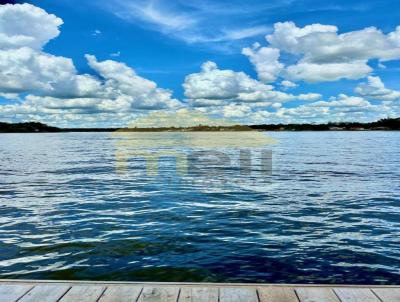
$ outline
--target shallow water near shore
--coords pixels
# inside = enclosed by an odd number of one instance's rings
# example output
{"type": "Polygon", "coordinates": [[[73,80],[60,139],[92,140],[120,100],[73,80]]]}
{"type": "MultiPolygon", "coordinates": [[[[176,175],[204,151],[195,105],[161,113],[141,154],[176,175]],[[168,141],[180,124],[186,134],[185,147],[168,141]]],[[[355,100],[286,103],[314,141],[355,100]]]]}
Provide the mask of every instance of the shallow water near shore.
{"type": "MultiPolygon", "coordinates": [[[[171,152],[161,159],[156,171],[149,171],[144,158],[135,156],[123,140],[132,138],[122,138],[110,133],[0,134],[0,278],[71,279],[143,281],[178,281],[307,283],[400,284],[400,132],[276,132],[264,134],[269,140],[265,147],[249,146],[253,163],[259,163],[262,149],[272,152],[272,173],[241,173],[235,165],[238,156],[236,148],[222,148],[224,160],[193,173],[188,162],[184,173],[177,171],[171,152]]],[[[178,134],[172,148],[178,154],[193,154],[193,145],[182,144],[178,134]]],[[[141,151],[155,152],[163,133],[150,139],[150,150],[141,144],[141,151]]],[[[194,149],[202,149],[198,143],[194,149]]]]}

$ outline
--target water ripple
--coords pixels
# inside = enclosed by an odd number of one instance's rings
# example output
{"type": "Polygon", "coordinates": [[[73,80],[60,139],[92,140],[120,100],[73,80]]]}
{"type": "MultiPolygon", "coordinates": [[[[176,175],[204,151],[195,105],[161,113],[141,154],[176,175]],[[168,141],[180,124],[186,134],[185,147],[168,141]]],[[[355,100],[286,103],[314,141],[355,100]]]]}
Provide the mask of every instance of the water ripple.
{"type": "MultiPolygon", "coordinates": [[[[162,161],[158,177],[146,176],[144,159],[129,158],[127,172],[120,174],[116,169],[116,138],[106,133],[22,134],[1,134],[0,150],[0,278],[86,279],[101,280],[271,282],[296,283],[341,283],[398,284],[400,280],[400,192],[398,179],[400,175],[400,141],[398,132],[335,132],[325,133],[271,133],[280,143],[273,146],[273,175],[263,177],[241,175],[237,167],[215,166],[217,173],[209,179],[195,175],[177,176],[173,160],[162,161]]],[[[198,170],[202,173],[214,167],[209,166],[198,170]]]]}

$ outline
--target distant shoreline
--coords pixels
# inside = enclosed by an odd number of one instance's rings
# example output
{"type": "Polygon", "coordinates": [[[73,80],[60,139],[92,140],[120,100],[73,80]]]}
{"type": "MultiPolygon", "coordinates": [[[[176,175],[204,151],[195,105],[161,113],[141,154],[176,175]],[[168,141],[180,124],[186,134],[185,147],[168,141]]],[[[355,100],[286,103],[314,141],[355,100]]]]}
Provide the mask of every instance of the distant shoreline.
{"type": "Polygon", "coordinates": [[[391,119],[382,119],[378,121],[369,123],[351,122],[336,123],[316,124],[272,124],[250,125],[216,126],[210,126],[200,125],[192,127],[174,127],[140,128],[61,128],[50,126],[37,122],[15,123],[8,123],[0,122],[0,133],[51,133],[74,132],[202,132],[233,131],[396,131],[400,130],[400,118],[393,118],[391,119]]]}

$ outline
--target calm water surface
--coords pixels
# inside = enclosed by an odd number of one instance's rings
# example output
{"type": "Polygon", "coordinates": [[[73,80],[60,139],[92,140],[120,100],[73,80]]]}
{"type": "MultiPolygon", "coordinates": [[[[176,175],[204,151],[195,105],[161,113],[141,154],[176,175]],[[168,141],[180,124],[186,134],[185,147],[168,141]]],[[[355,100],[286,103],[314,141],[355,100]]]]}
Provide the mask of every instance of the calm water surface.
{"type": "MultiPolygon", "coordinates": [[[[161,160],[158,176],[146,175],[144,158],[127,158],[125,171],[118,171],[119,138],[107,133],[17,134],[0,134],[0,278],[90,279],[115,280],[182,281],[364,283],[400,284],[400,132],[283,132],[267,134],[278,142],[265,148],[273,151],[273,175],[241,175],[235,164],[235,149],[222,149],[232,161],[232,165],[221,163],[215,167],[207,166],[205,175],[178,175],[172,158],[161,160]]],[[[177,139],[173,148],[183,153],[193,151],[177,139]]],[[[252,154],[255,163],[258,159],[259,150],[253,149],[252,154]]]]}

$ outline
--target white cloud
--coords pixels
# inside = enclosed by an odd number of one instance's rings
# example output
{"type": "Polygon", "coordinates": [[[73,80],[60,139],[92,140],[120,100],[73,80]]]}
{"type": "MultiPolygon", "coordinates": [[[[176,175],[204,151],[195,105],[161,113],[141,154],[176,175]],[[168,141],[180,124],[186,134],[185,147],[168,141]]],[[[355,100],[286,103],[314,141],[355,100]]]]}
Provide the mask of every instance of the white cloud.
{"type": "Polygon", "coordinates": [[[105,79],[108,81],[108,85],[112,86],[116,86],[125,93],[130,94],[142,94],[149,90],[156,88],[156,83],[141,77],[137,75],[133,69],[129,67],[125,64],[112,60],[106,60],[101,62],[97,61],[96,57],[92,55],[85,55],[86,58],[90,67],[101,75],[105,79]]]}
{"type": "Polygon", "coordinates": [[[207,103],[203,100],[215,100],[209,104],[216,105],[218,100],[222,104],[227,101],[246,102],[267,102],[273,100],[276,102],[283,102],[291,99],[291,96],[281,92],[273,91],[273,86],[266,85],[251,78],[243,72],[237,72],[230,70],[220,70],[215,63],[210,61],[204,63],[201,68],[201,72],[187,75],[183,84],[185,96],[195,105],[197,100],[204,104],[207,103]]]}
{"type": "Polygon", "coordinates": [[[285,88],[288,89],[292,88],[296,88],[298,85],[296,83],[286,80],[282,80],[284,81],[281,81],[280,85],[285,88]]]}
{"type": "Polygon", "coordinates": [[[87,75],[78,75],[72,60],[68,58],[52,55],[41,51],[41,48],[51,39],[59,35],[59,31],[58,27],[63,23],[61,19],[39,8],[29,4],[19,4],[13,5],[7,4],[0,7],[0,93],[36,93],[57,96],[82,97],[90,94],[97,89],[96,80],[87,75]]]}
{"type": "Polygon", "coordinates": [[[12,93],[16,94],[23,93],[35,93],[43,95],[55,96],[63,98],[86,97],[95,96],[100,88],[100,84],[97,79],[89,75],[78,75],[72,60],[68,58],[56,56],[39,51],[34,50],[28,47],[22,47],[11,50],[0,50],[0,93],[12,93]]]}
{"type": "Polygon", "coordinates": [[[315,24],[299,28],[292,22],[286,22],[284,23],[276,23],[274,33],[266,37],[271,46],[292,54],[299,54],[303,55],[302,61],[316,63],[335,63],[374,59],[387,60],[400,58],[400,48],[396,36],[397,32],[386,34],[374,27],[368,27],[358,31],[354,31],[341,34],[337,34],[338,29],[334,26],[315,24]]]}
{"type": "Polygon", "coordinates": [[[314,34],[323,33],[336,33],[338,29],[336,26],[317,24],[308,25],[302,28],[297,27],[293,22],[279,22],[274,24],[274,31],[272,34],[265,36],[270,45],[288,53],[294,53],[298,54],[302,53],[301,44],[302,39],[307,36],[314,34]]]}
{"type": "Polygon", "coordinates": [[[395,30],[395,31],[392,32],[388,34],[388,39],[398,47],[400,47],[400,26],[397,26],[395,30]]]}
{"type": "Polygon", "coordinates": [[[48,13],[42,9],[30,4],[25,3],[14,5],[8,4],[0,6],[0,49],[12,49],[26,46],[39,51],[48,41],[58,36],[60,32],[58,27],[63,24],[62,20],[54,15],[48,13]]]}
{"type": "Polygon", "coordinates": [[[368,106],[372,106],[371,105],[368,101],[361,97],[349,96],[348,96],[344,94],[341,94],[337,97],[333,97],[328,101],[321,101],[314,103],[312,103],[308,106],[319,107],[361,107],[364,111],[368,106]]]}
{"type": "Polygon", "coordinates": [[[300,94],[296,96],[296,99],[304,101],[314,101],[318,100],[322,98],[322,95],[317,93],[309,93],[305,94],[300,94]]]}
{"type": "Polygon", "coordinates": [[[302,105],[292,108],[279,108],[276,112],[262,111],[257,111],[252,116],[253,123],[318,123],[352,121],[369,122],[374,121],[380,118],[384,118],[388,116],[398,116],[399,112],[398,108],[392,107],[385,105],[372,105],[367,101],[362,98],[344,95],[342,94],[337,97],[333,97],[328,101],[321,101],[302,105]]]}
{"type": "Polygon", "coordinates": [[[374,100],[385,101],[393,101],[400,100],[400,91],[393,90],[386,88],[380,77],[370,76],[367,78],[367,82],[358,85],[355,90],[356,93],[368,99],[374,100]]]}
{"type": "Polygon", "coordinates": [[[134,70],[123,63],[111,60],[102,61],[102,62],[97,61],[96,57],[92,55],[86,55],[89,66],[103,77],[104,81],[102,94],[106,97],[110,99],[121,97],[125,99],[129,99],[133,108],[144,109],[155,109],[179,107],[181,103],[177,100],[172,98],[172,92],[169,90],[158,88],[156,83],[139,76],[138,76],[134,70]]]}
{"type": "Polygon", "coordinates": [[[251,107],[245,104],[228,104],[222,108],[222,113],[224,117],[229,118],[239,118],[248,117],[252,112],[251,107]]]}
{"type": "MultiPolygon", "coordinates": [[[[251,108],[262,107],[266,107],[270,106],[277,107],[277,104],[296,100],[309,101],[314,101],[323,97],[319,94],[313,93],[295,95],[275,90],[273,86],[267,85],[249,77],[248,75],[242,72],[237,72],[230,70],[222,70],[213,62],[208,61],[203,64],[199,73],[194,73],[187,76],[183,85],[185,94],[188,99],[190,104],[195,107],[207,107],[228,105],[230,103],[243,103],[250,104],[251,108]]],[[[229,106],[227,110],[231,110],[229,106]]]]}
{"type": "Polygon", "coordinates": [[[67,81],[51,85],[50,90],[45,87],[41,91],[41,95],[35,95],[31,94],[27,96],[22,104],[11,105],[7,107],[9,114],[13,111],[16,113],[24,112],[28,114],[53,114],[72,113],[76,114],[123,113],[129,114],[138,110],[149,110],[167,108],[177,108],[181,106],[180,102],[172,98],[169,90],[158,88],[156,84],[135,74],[133,70],[124,64],[110,60],[100,62],[93,56],[87,55],[89,65],[102,76],[103,80],[98,80],[91,76],[69,73],[67,81]],[[44,91],[49,93],[43,95],[44,91]]]}
{"type": "Polygon", "coordinates": [[[157,87],[157,84],[137,75],[133,69],[122,63],[110,60],[100,62],[93,56],[87,55],[88,64],[99,76],[78,73],[71,59],[46,53],[41,50],[45,43],[59,34],[58,27],[63,21],[53,15],[48,14],[43,10],[28,4],[0,5],[0,95],[5,98],[17,100],[16,104],[0,105],[0,115],[4,118],[17,118],[47,120],[51,117],[59,122],[61,117],[65,116],[70,121],[79,122],[72,115],[87,121],[102,120],[111,115],[120,122],[125,119],[120,115],[131,116],[135,111],[168,108],[177,108],[181,106],[180,102],[172,97],[171,91],[157,87]]]}
{"type": "Polygon", "coordinates": [[[219,100],[234,99],[238,98],[242,86],[246,80],[251,80],[242,72],[237,73],[231,70],[219,70],[216,63],[208,61],[201,66],[201,72],[188,75],[185,79],[183,86],[185,90],[185,96],[189,99],[210,99],[219,100]]]}
{"type": "MultiPolygon", "coordinates": [[[[274,111],[270,108],[259,108],[251,107],[251,104],[247,104],[251,109],[250,113],[246,113],[246,111],[239,108],[232,106],[232,111],[231,118],[238,120],[243,120],[249,123],[257,124],[290,123],[318,123],[351,121],[370,122],[381,118],[385,118],[389,116],[396,117],[400,115],[400,106],[396,103],[392,103],[384,102],[380,105],[373,105],[362,97],[350,96],[341,94],[336,97],[332,97],[325,101],[319,101],[307,103],[299,106],[289,108],[287,107],[276,107],[274,111]],[[244,115],[240,115],[243,110],[244,115]]],[[[227,111],[229,115],[229,107],[227,111]]]]}
{"type": "Polygon", "coordinates": [[[48,54],[36,51],[27,47],[23,47],[11,50],[0,50],[0,92],[11,92],[15,93],[24,92],[28,90],[38,90],[51,92],[53,89],[53,85],[59,82],[63,82],[69,80],[76,72],[75,68],[71,60],[63,57],[58,57],[48,54]]]}
{"type": "Polygon", "coordinates": [[[262,47],[260,48],[259,44],[255,44],[252,48],[244,48],[242,51],[243,54],[249,57],[249,59],[255,67],[258,77],[262,81],[267,83],[274,82],[279,74],[283,70],[284,65],[279,62],[280,53],[279,49],[274,48],[262,47]]]}
{"type": "Polygon", "coordinates": [[[249,57],[261,80],[263,73],[259,71],[263,69],[268,72],[266,79],[270,81],[274,81],[277,75],[292,81],[321,82],[326,81],[336,81],[342,79],[360,79],[370,74],[373,70],[368,64],[369,60],[378,59],[379,63],[391,60],[400,59],[400,26],[393,32],[386,34],[374,27],[368,27],[361,30],[338,34],[338,27],[330,25],[314,24],[299,28],[292,22],[275,23],[273,33],[266,36],[268,47],[259,48],[269,50],[274,49],[275,55],[255,57],[256,52],[248,48],[243,49],[243,53],[249,57]],[[277,54],[284,52],[298,61],[284,68],[277,54]]]}
{"type": "Polygon", "coordinates": [[[351,79],[353,80],[361,78],[372,72],[373,69],[367,65],[365,61],[354,61],[347,63],[326,63],[320,64],[304,62],[301,62],[295,65],[292,65],[287,68],[285,73],[287,78],[294,81],[304,80],[308,82],[313,82],[336,81],[342,79],[351,79]]]}
{"type": "Polygon", "coordinates": [[[0,97],[5,98],[3,99],[16,100],[19,98],[19,95],[16,93],[0,93],[0,97]]]}

